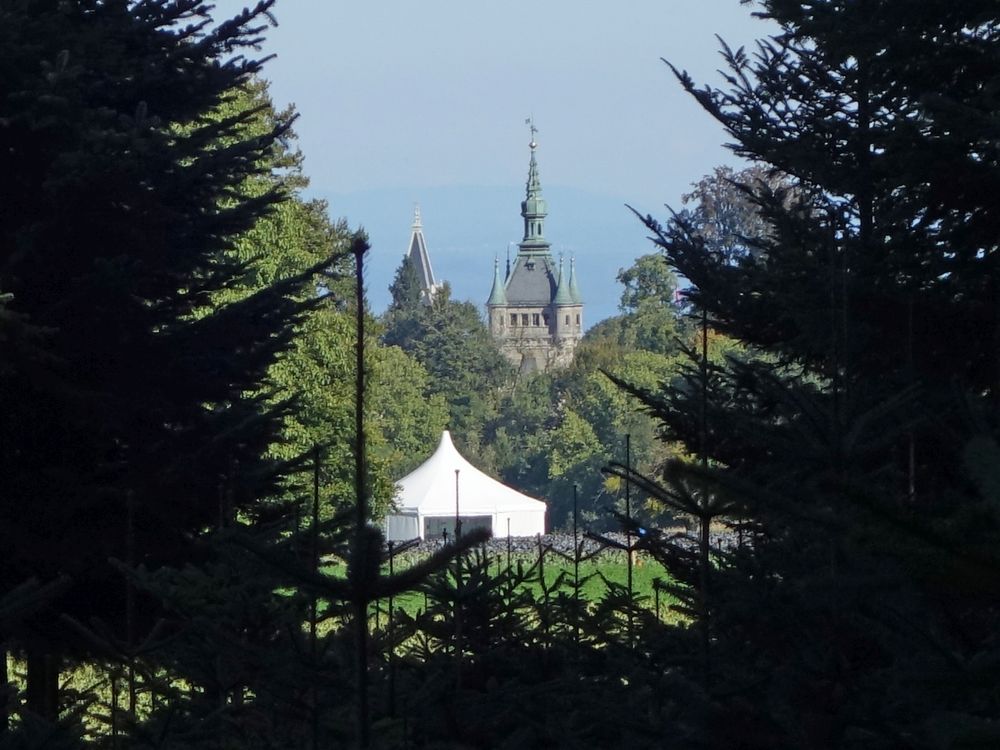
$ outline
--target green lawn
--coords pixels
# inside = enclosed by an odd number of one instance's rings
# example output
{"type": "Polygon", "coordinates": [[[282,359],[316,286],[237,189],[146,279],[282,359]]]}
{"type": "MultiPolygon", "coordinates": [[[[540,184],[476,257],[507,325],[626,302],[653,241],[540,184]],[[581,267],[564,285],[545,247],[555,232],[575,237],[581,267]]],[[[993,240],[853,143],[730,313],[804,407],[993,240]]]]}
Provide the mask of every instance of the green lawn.
{"type": "MultiPolygon", "coordinates": [[[[582,582],[581,597],[588,602],[597,602],[605,596],[608,588],[605,580],[625,586],[627,581],[627,565],[622,555],[605,555],[599,558],[581,561],[579,573],[582,582]]],[[[654,580],[668,581],[668,576],[660,565],[647,557],[639,556],[633,566],[633,590],[648,609],[653,610],[656,603],[654,580]]],[[[570,591],[573,577],[573,562],[554,554],[550,554],[545,557],[544,572],[546,584],[551,586],[560,572],[565,572],[566,591],[570,591]]],[[[419,591],[396,596],[393,606],[414,614],[425,607],[425,595],[419,591]]],[[[668,609],[671,599],[661,591],[660,598],[660,614],[663,619],[676,619],[668,609]]],[[[516,566],[519,559],[525,570],[536,562],[536,555],[514,555],[512,564],[516,566]]],[[[506,557],[501,555],[492,559],[491,570],[506,568],[506,557]]],[[[537,580],[527,585],[536,597],[541,595],[541,584],[537,580]]],[[[342,564],[326,570],[333,575],[343,575],[346,569],[342,564]]],[[[408,567],[407,561],[397,561],[395,567],[397,572],[408,567]]],[[[385,616],[387,601],[381,601],[378,606],[381,616],[385,616]]]]}

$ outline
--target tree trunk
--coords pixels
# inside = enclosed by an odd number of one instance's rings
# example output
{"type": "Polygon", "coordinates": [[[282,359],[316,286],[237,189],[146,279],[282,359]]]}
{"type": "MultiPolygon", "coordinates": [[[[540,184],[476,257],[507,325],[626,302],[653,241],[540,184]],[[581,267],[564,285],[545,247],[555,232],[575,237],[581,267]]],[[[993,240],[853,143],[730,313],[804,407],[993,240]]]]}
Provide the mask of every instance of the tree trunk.
{"type": "Polygon", "coordinates": [[[58,719],[59,697],[59,661],[57,656],[37,647],[28,649],[27,656],[27,682],[26,695],[27,707],[30,711],[43,718],[53,722],[58,719]]]}
{"type": "Polygon", "coordinates": [[[9,692],[10,686],[8,668],[8,653],[5,646],[0,649],[0,738],[4,735],[9,728],[10,699],[9,692]]]}

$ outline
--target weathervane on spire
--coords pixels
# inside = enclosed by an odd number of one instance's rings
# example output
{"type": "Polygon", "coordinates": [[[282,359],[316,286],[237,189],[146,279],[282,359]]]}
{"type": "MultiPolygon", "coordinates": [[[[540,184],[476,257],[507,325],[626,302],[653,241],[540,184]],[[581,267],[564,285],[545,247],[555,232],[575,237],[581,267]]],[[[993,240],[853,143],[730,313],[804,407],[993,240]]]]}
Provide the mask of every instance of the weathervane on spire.
{"type": "Polygon", "coordinates": [[[535,139],[535,135],[538,131],[534,124],[533,120],[533,116],[529,116],[529,117],[525,119],[525,124],[529,125],[531,136],[531,141],[529,146],[533,151],[537,146],[535,139]]]}

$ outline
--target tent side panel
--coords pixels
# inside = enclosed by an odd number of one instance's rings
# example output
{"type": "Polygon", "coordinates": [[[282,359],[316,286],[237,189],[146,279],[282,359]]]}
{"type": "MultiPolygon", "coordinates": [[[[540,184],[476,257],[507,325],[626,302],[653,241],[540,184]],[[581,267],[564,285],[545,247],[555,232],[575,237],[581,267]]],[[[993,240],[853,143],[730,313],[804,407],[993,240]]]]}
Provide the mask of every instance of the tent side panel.
{"type": "Polygon", "coordinates": [[[516,537],[531,536],[545,533],[545,510],[538,511],[521,511],[501,512],[496,515],[493,532],[495,537],[504,538],[508,536],[508,527],[510,536],[516,537]]]}
{"type": "Polygon", "coordinates": [[[386,516],[384,527],[387,541],[406,541],[421,536],[419,520],[417,514],[391,514],[386,516]]]}

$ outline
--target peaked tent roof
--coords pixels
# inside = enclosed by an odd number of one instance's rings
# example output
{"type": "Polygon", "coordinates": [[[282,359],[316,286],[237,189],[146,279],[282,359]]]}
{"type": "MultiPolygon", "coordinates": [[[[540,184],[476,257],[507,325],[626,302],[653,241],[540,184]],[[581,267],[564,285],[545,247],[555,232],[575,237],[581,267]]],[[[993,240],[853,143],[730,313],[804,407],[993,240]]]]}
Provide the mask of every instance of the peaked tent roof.
{"type": "Polygon", "coordinates": [[[455,515],[456,481],[455,471],[459,470],[458,485],[459,511],[461,515],[491,515],[497,512],[524,511],[545,511],[546,503],[518,492],[478,470],[459,453],[453,444],[449,432],[444,430],[437,450],[423,464],[399,481],[398,512],[418,513],[424,516],[455,515]]]}

